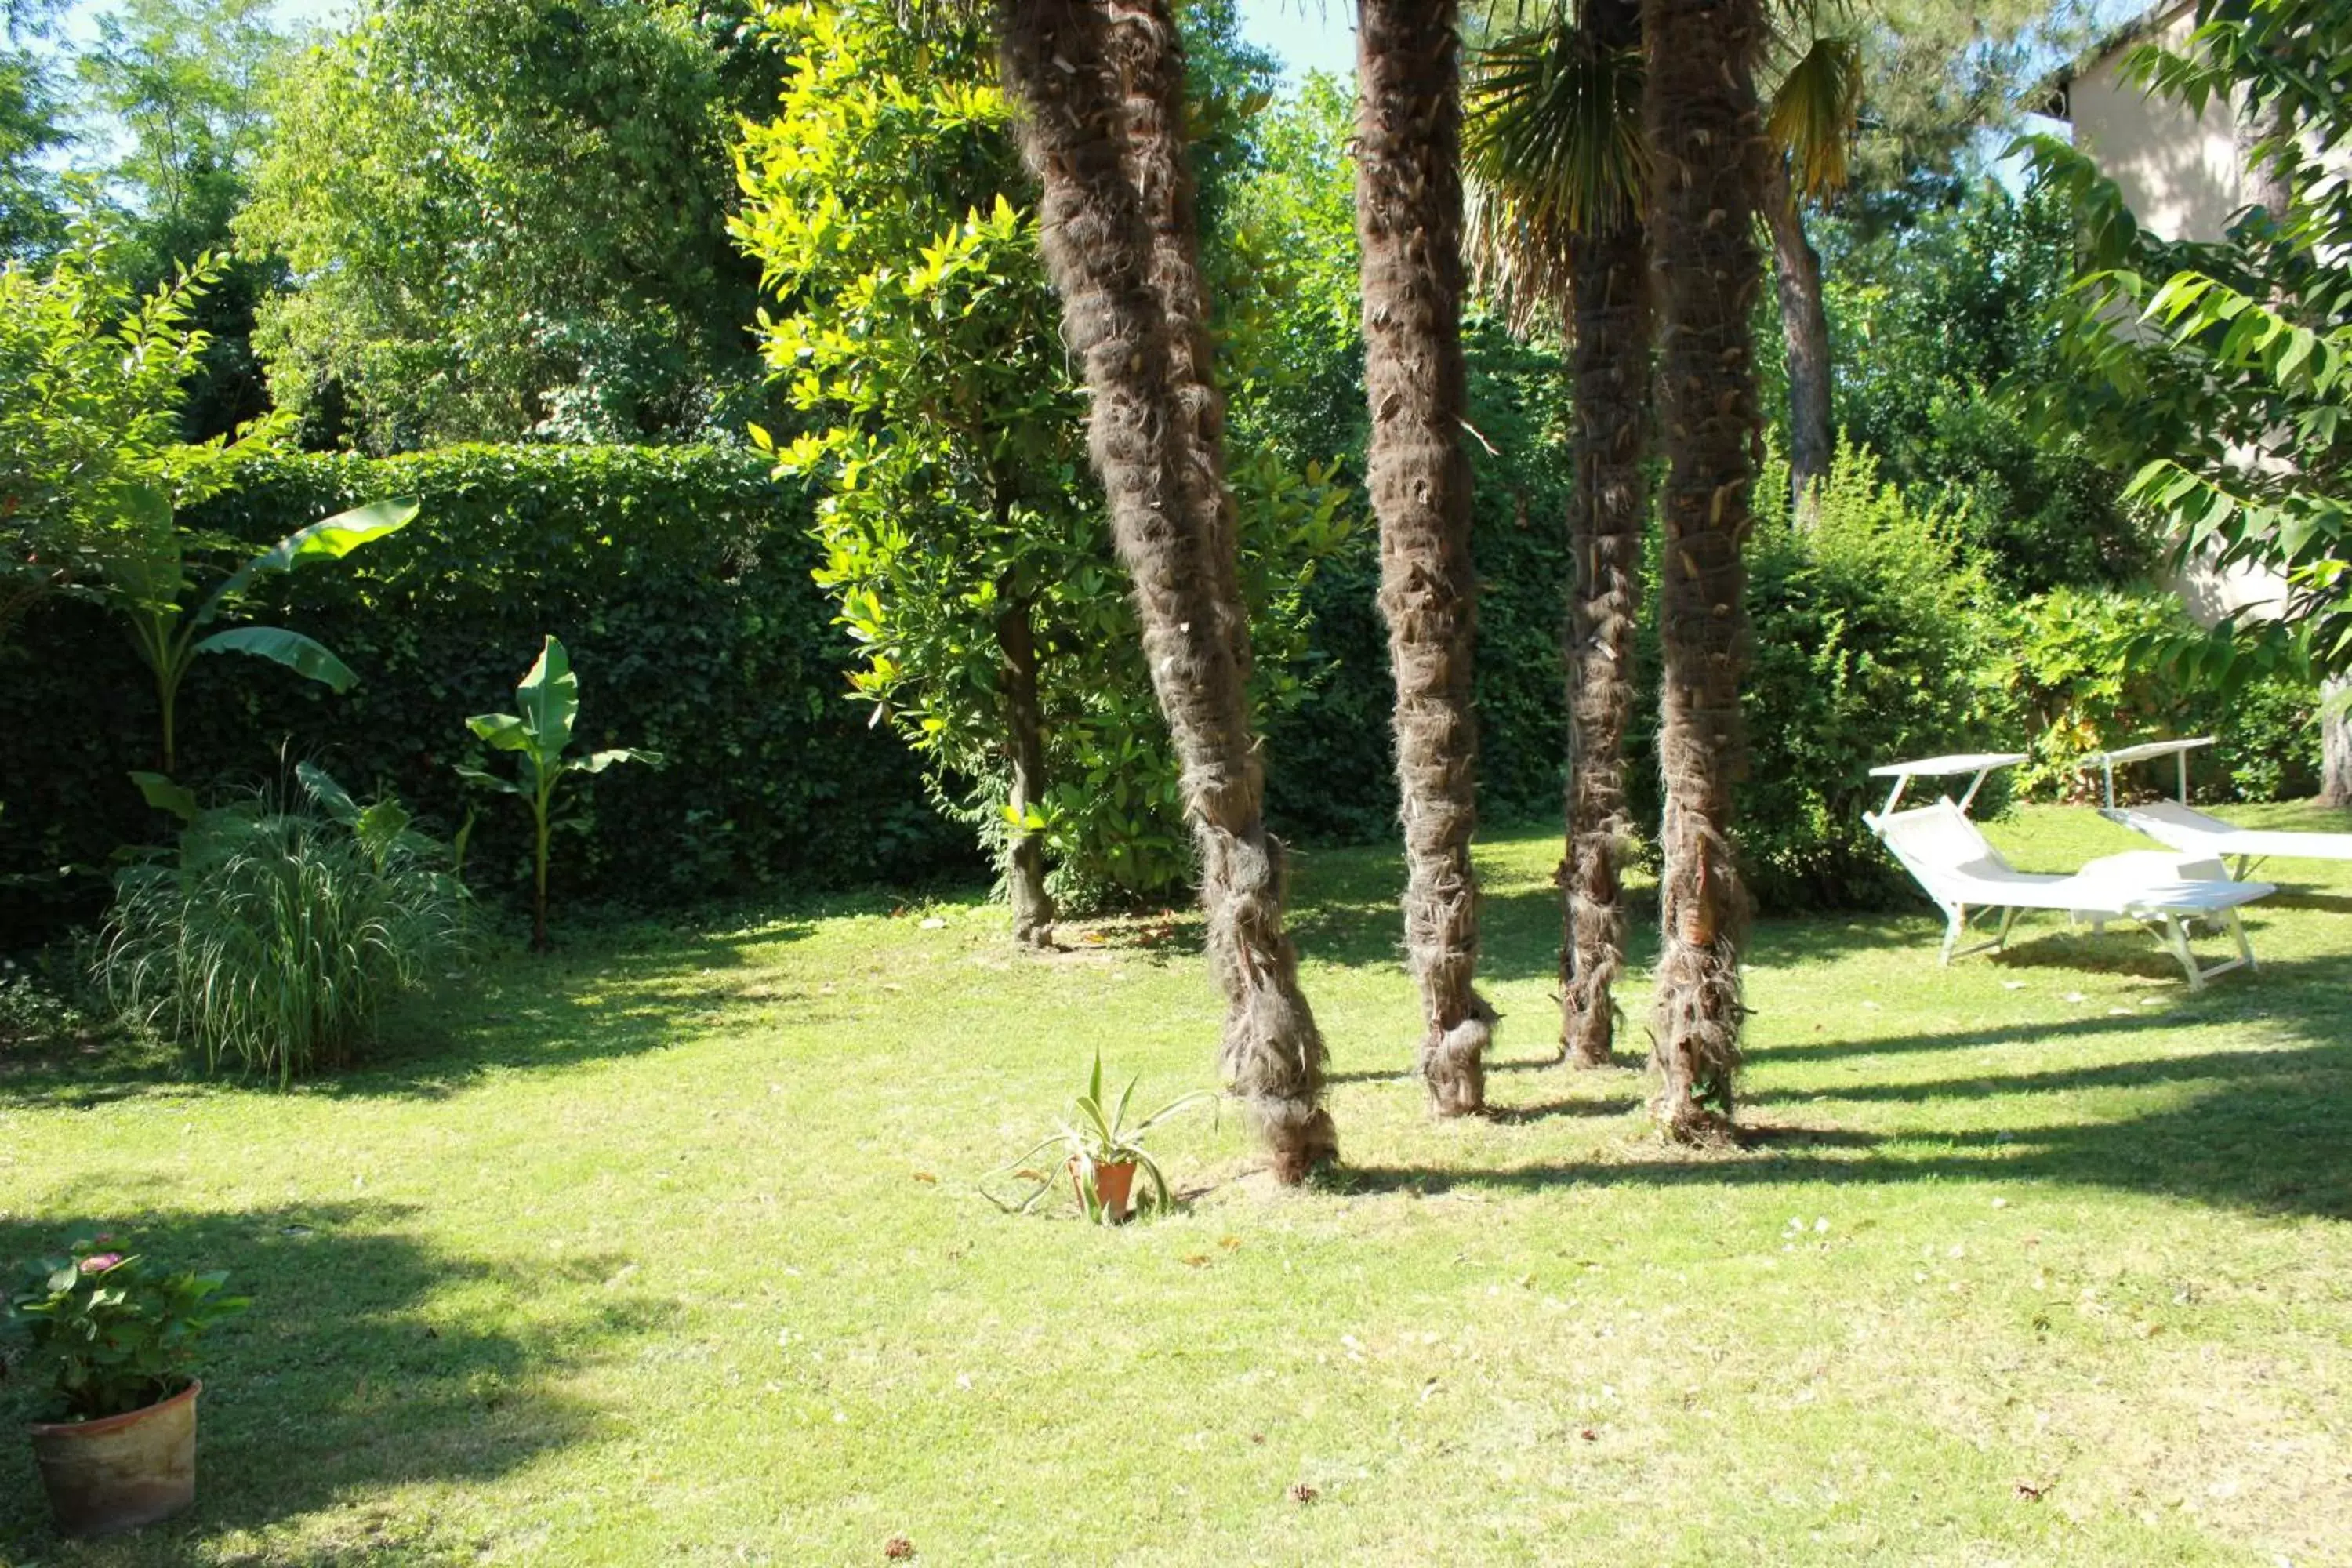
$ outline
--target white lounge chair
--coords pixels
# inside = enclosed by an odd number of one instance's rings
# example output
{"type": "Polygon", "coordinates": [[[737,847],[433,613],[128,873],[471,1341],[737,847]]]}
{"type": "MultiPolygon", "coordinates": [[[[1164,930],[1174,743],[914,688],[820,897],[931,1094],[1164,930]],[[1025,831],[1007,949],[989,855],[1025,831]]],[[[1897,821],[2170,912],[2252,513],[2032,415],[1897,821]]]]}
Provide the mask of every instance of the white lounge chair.
{"type": "Polygon", "coordinates": [[[2218,861],[2184,858],[2153,851],[2132,852],[2093,861],[2070,876],[2018,872],[1990,846],[1958,805],[1946,796],[1928,805],[1865,816],[1866,823],[1948,916],[1941,961],[2003,946],[2018,915],[2025,910],[2054,910],[2103,929],[2108,920],[2128,919],[2156,927],[2168,952],[2182,965],[2193,990],[2213,977],[2256,963],[2236,910],[2274,890],[2271,884],[2230,880],[2218,861]],[[2201,968],[2189,947],[2187,921],[2209,920],[2227,930],[2235,942],[2237,958],[2201,968]],[[1963,949],[1958,945],[1973,917],[1970,912],[2000,914],[1999,930],[1991,939],[1963,949]]]}
{"type": "Polygon", "coordinates": [[[2141,744],[2096,754],[2084,763],[2103,770],[2105,804],[2101,815],[2183,853],[2234,860],[2234,875],[2242,878],[2253,866],[2269,858],[2352,861],[2352,833],[2255,829],[2238,826],[2191,808],[2188,804],[2187,752],[2214,743],[2211,736],[2141,744]],[[2178,800],[2118,807],[2114,795],[2115,767],[2169,754],[2178,757],[2178,800]]]}

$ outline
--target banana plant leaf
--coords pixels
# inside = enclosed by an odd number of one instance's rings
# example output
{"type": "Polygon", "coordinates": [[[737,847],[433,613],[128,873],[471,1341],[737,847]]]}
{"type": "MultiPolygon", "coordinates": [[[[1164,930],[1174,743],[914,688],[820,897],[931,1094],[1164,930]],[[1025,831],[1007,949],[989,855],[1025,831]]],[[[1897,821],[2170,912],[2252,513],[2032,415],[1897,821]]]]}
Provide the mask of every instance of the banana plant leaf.
{"type": "Polygon", "coordinates": [[[545,637],[541,655],[516,689],[522,723],[530,737],[529,749],[543,760],[559,756],[570,744],[579,708],[578,684],[561,640],[551,635],[545,637]]]}
{"type": "Polygon", "coordinates": [[[310,679],[320,681],[341,694],[358,683],[356,675],[326,647],[306,636],[279,627],[245,626],[214,634],[194,644],[194,653],[240,652],[271,659],[310,679]]]}
{"type": "Polygon", "coordinates": [[[211,618],[223,603],[247,588],[264,573],[274,571],[290,571],[309,561],[339,559],[362,545],[400,531],[419,514],[419,502],[404,499],[381,501],[330,517],[299,530],[248,561],[221,584],[198,612],[198,625],[211,618]]]}

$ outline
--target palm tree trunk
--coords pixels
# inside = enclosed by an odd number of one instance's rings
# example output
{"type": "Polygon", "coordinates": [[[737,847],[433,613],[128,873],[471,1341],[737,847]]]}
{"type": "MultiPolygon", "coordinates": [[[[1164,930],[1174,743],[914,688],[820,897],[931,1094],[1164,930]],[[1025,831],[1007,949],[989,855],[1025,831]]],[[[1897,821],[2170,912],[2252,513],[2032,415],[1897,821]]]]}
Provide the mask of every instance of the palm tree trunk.
{"type": "MultiPolygon", "coordinates": [[[[1574,574],[1567,656],[1571,739],[1567,855],[1561,883],[1565,935],[1560,960],[1563,1058],[1577,1067],[1605,1067],[1612,1058],[1616,1011],[1613,984],[1623,965],[1626,923],[1619,882],[1628,828],[1624,805],[1623,741],[1633,705],[1642,539],[1650,498],[1645,468],[1652,331],[1647,230],[1630,203],[1615,220],[1571,239],[1569,258],[1571,402],[1575,412],[1575,481],[1570,503],[1569,531],[1574,574]]],[[[1640,0],[1589,0],[1584,20],[1597,47],[1615,52],[1640,41],[1640,0]]]]}
{"type": "Polygon", "coordinates": [[[1752,231],[1763,146],[1752,71],[1765,32],[1759,0],[1644,0],[1646,132],[1653,163],[1653,224],[1662,278],[1662,419],[1669,468],[1662,505],[1661,625],[1664,658],[1660,751],[1665,786],[1662,930],[1654,1050],[1663,1078],[1656,1112],[1672,1136],[1702,1137],[1730,1115],[1743,1015],[1738,966],[1748,910],[1731,842],[1735,784],[1747,760],[1739,702],[1748,642],[1742,547],[1748,530],[1759,442],[1750,317],[1760,279],[1752,231]]]}
{"type": "Polygon", "coordinates": [[[1810,240],[1783,154],[1775,148],[1763,152],[1762,206],[1774,247],[1777,290],[1782,320],[1789,400],[1790,481],[1793,515],[1808,521],[1817,502],[1817,486],[1827,481],[1834,454],[1832,418],[1833,376],[1820,255],[1810,240]]]}
{"type": "Polygon", "coordinates": [[[1418,1056],[1433,1110],[1443,1116],[1476,1112],[1484,1108],[1484,1059],[1496,1016],[1475,988],[1480,899],[1470,854],[1475,818],[1476,739],[1472,689],[1476,583],[1470,550],[1471,469],[1459,436],[1467,394],[1458,313],[1463,289],[1459,66],[1454,0],[1362,0],[1360,16],[1357,210],[1370,430],[1367,487],[1381,528],[1381,607],[1388,622],[1396,694],[1394,725],[1408,878],[1403,904],[1406,949],[1422,996],[1423,1031],[1418,1056]]]}
{"type": "Polygon", "coordinates": [[[1214,595],[1245,684],[1253,663],[1245,606],[1239,586],[1237,506],[1225,477],[1223,442],[1226,405],[1215,380],[1208,293],[1200,268],[1197,193],[1185,144],[1185,63],[1180,33],[1169,0],[1134,0],[1108,9],[1108,50],[1122,90],[1123,167],[1137,194],[1151,241],[1147,279],[1168,327],[1168,374],[1173,404],[1182,414],[1177,431],[1186,444],[1187,509],[1202,538],[1213,541],[1214,595]]]}
{"type": "MultiPolygon", "coordinates": [[[[996,627],[1002,659],[1000,690],[1004,700],[1011,777],[1010,805],[1016,817],[1024,817],[1043,796],[1045,785],[1044,725],[1031,605],[1008,588],[996,627]]],[[[1014,938],[1024,946],[1051,947],[1056,910],[1045,885],[1044,845],[1040,834],[1017,825],[1013,831],[1007,859],[1006,884],[1013,909],[1014,938]]]]}
{"type": "Polygon", "coordinates": [[[1088,438],[1093,463],[1105,485],[1116,546],[1135,586],[1148,667],[1181,763],[1188,811],[1201,858],[1212,963],[1228,1002],[1223,1058],[1227,1075],[1269,1147],[1276,1177],[1293,1184],[1336,1153],[1336,1131],[1322,1104],[1325,1047],[1298,981],[1296,953],[1283,926],[1284,847],[1263,826],[1261,763],[1249,721],[1242,654],[1246,625],[1223,588],[1234,568],[1217,558],[1232,547],[1201,527],[1198,465],[1171,372],[1171,322],[1151,283],[1152,230],[1127,162],[1129,139],[1106,14],[1088,0],[1005,0],[1001,13],[1003,78],[1019,111],[1024,153],[1041,183],[1041,248],[1063,305],[1065,336],[1093,396],[1088,438]]]}

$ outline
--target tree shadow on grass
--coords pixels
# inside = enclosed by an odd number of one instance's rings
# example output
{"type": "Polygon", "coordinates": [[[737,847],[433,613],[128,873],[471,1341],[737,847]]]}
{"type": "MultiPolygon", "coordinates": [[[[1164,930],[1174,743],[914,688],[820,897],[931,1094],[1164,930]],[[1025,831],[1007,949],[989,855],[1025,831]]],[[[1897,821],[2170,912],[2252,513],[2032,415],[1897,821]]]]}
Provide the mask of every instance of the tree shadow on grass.
{"type": "MultiPolygon", "coordinates": [[[[0,1258],[12,1286],[23,1263],[79,1236],[105,1232],[165,1268],[224,1268],[254,1306],[208,1336],[203,1361],[198,1500],[191,1512],[124,1541],[110,1563],[192,1562],[218,1536],[263,1529],[407,1482],[488,1480],[597,1432],[604,1418],[595,1407],[549,1386],[599,1341],[651,1328],[659,1310],[620,1292],[603,1292],[593,1308],[560,1323],[504,1315],[489,1327],[477,1300],[463,1310],[437,1306],[436,1298],[504,1272],[488,1263],[441,1254],[401,1229],[410,1209],[385,1204],[301,1204],[220,1214],[194,1214],[92,1202],[77,1211],[0,1223],[0,1258]]],[[[27,1447],[0,1442],[0,1539],[37,1549],[54,1542],[27,1447]]],[[[20,1376],[0,1384],[0,1407],[9,1423],[35,1415],[42,1391],[20,1376]]],[[[532,1259],[529,1268],[612,1279],[618,1262],[603,1258],[532,1259]]],[[[372,1549],[355,1542],[340,1560],[365,1561],[372,1549]]]]}
{"type": "MultiPolygon", "coordinates": [[[[1740,1150],[1674,1151],[1660,1143],[1654,1157],[1533,1164],[1484,1171],[1413,1166],[1349,1168],[1344,1190],[1440,1193],[1456,1187],[1540,1191],[1572,1186],[2044,1181],[2176,1197],[2248,1212],[2352,1219],[2352,1141],[2343,1111],[2352,1101],[2352,1043],[2336,1013],[2315,1006],[2307,1013],[2273,1012],[2305,1043],[2168,1056],[2137,1056],[2038,1072],[1987,1073],[1925,1081],[1865,1083],[1749,1095],[1744,1104],[1922,1103],[2013,1097],[2031,1120],[1987,1131],[1894,1124],[1874,1131],[1824,1126],[1747,1126],[1740,1150]],[[2074,1121],[2044,1120],[2047,1097],[2072,1090],[2124,1089],[2165,1086],[2162,1107],[2144,1114],[2074,1121]]],[[[1989,1046],[2031,1039],[2031,1030],[2010,1030],[1996,1039],[1984,1031],[1815,1047],[1817,1054],[1989,1046]]],[[[2179,1027],[2179,1020],[2136,1017],[2083,1021],[2060,1027],[2075,1039],[2179,1027]]]]}
{"type": "MultiPolygon", "coordinates": [[[[772,986],[746,952],[804,938],[813,928],[803,922],[775,921],[732,934],[680,938],[673,930],[651,925],[606,929],[541,956],[512,952],[437,975],[424,991],[394,1001],[352,1068],[299,1081],[293,1092],[343,1098],[445,1098],[486,1071],[559,1068],[589,1060],[641,1055],[677,1045],[691,1026],[722,1026],[732,1016],[777,1001],[818,1002],[772,986]]],[[[120,1039],[102,1052],[50,1053],[0,1075],[0,1104],[83,1108],[151,1095],[281,1092],[273,1079],[205,1071],[201,1061],[186,1052],[120,1039]]]]}

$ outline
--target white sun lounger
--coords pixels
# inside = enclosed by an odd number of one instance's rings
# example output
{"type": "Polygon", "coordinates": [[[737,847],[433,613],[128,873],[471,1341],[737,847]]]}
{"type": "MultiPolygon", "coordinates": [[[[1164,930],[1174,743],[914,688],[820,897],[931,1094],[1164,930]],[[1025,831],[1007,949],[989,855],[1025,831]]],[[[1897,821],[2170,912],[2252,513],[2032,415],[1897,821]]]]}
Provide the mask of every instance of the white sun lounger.
{"type": "Polygon", "coordinates": [[[2256,963],[2237,912],[2239,907],[2274,891],[2271,884],[2230,880],[2218,861],[2179,858],[2155,851],[2134,852],[2095,860],[2069,876],[2016,871],[1948,796],[1927,805],[1864,816],[1872,829],[1947,915],[1948,926],[1941,951],[1942,961],[2003,946],[2018,914],[2028,910],[2056,910],[2102,928],[2106,921],[2126,919],[2155,926],[2166,949],[2182,966],[2193,990],[2221,973],[2256,963]],[[2187,921],[2206,919],[2226,929],[2236,942],[2237,958],[2201,968],[2189,945],[2187,921]],[[1960,948],[1974,911],[2000,914],[1998,932],[1990,940],[1960,948]]]}
{"type": "Polygon", "coordinates": [[[2193,809],[2187,801],[2187,752],[2214,743],[2211,737],[2144,743],[2095,755],[2084,765],[2103,768],[2105,796],[2103,816],[2183,853],[2234,860],[2234,874],[2241,877],[2268,857],[2352,861],[2352,834],[2244,828],[2193,809]],[[2114,767],[2168,754],[2179,757],[2178,800],[2118,807],[2114,794],[2114,767]]]}

